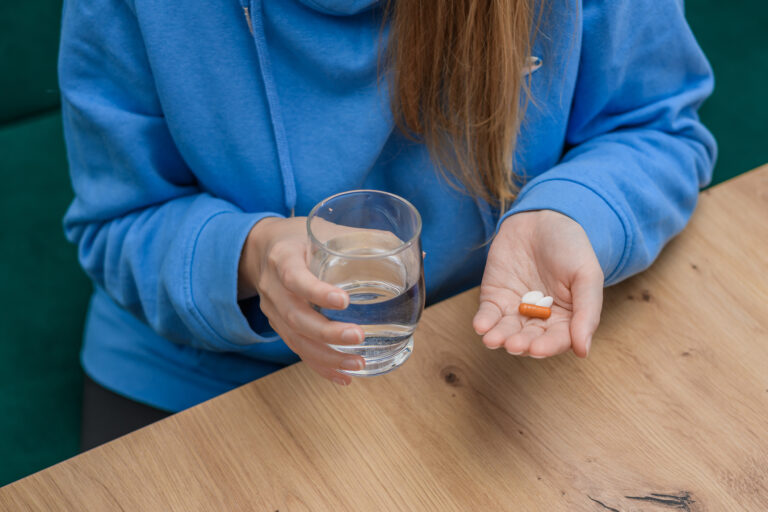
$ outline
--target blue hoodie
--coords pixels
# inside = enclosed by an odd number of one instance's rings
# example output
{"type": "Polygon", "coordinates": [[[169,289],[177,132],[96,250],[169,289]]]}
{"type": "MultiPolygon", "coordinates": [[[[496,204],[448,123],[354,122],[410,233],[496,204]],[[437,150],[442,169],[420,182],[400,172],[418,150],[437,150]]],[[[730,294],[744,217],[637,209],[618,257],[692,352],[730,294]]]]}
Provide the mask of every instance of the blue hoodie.
{"type": "Polygon", "coordinates": [[[543,65],[531,75],[534,103],[528,108],[515,159],[527,180],[509,212],[496,212],[485,203],[453,190],[435,170],[424,146],[407,140],[392,126],[386,80],[376,82],[380,40],[386,45],[387,32],[380,33],[381,5],[371,0],[191,0],[182,4],[152,0],[65,0],[59,68],[65,133],[75,198],[64,220],[67,237],[77,245],[81,264],[96,285],[85,330],[82,360],[86,373],[105,387],[144,403],[170,411],[186,408],[298,360],[259,313],[258,298],[238,303],[236,280],[241,248],[252,225],[266,216],[306,215],[318,200],[347,189],[372,188],[396,193],[412,201],[422,214],[428,301],[433,302],[480,283],[486,252],[485,242],[505,216],[526,210],[553,209],[583,225],[610,285],[646,268],[672,236],[683,228],[695,206],[699,188],[709,181],[716,152],[713,139],[695,113],[714,85],[711,70],[686,23],[681,2],[674,0],[552,0],[533,52],[543,65]]]}

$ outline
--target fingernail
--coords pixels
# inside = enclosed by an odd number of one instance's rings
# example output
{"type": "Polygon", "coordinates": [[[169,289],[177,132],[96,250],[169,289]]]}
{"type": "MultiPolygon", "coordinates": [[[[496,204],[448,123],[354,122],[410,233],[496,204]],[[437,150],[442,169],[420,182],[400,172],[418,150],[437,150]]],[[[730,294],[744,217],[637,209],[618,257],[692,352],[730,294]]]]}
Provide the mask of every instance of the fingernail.
{"type": "Polygon", "coordinates": [[[516,356],[519,356],[523,354],[525,352],[512,352],[508,350],[507,349],[508,354],[516,356]]]}
{"type": "Polygon", "coordinates": [[[340,368],[345,370],[356,371],[362,370],[364,367],[364,363],[358,359],[348,358],[341,361],[340,368]]]}
{"type": "Polygon", "coordinates": [[[486,345],[486,347],[490,350],[496,350],[500,348],[501,346],[502,345],[496,346],[490,346],[486,345]]]}
{"type": "Polygon", "coordinates": [[[589,336],[589,337],[586,344],[586,355],[588,356],[590,351],[592,340],[592,336],[589,336]]]}
{"type": "Polygon", "coordinates": [[[337,292],[332,292],[328,294],[327,298],[330,303],[336,307],[343,308],[347,307],[346,297],[344,294],[337,292]]]}
{"type": "Polygon", "coordinates": [[[349,344],[359,344],[363,341],[362,337],[360,333],[357,329],[352,328],[348,328],[342,332],[341,338],[344,343],[349,344]]]}
{"type": "Polygon", "coordinates": [[[332,380],[334,383],[340,386],[345,386],[347,385],[347,381],[340,377],[334,377],[332,380]]]}
{"type": "Polygon", "coordinates": [[[529,354],[529,358],[530,357],[534,359],[543,359],[547,357],[548,356],[539,355],[535,355],[529,354]]]}

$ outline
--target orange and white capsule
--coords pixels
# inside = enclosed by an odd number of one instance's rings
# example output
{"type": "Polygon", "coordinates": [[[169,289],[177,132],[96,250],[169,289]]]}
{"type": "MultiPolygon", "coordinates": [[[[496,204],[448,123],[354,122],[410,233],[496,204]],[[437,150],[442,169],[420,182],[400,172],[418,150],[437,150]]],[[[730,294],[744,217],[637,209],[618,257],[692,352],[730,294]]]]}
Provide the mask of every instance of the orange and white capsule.
{"type": "Polygon", "coordinates": [[[521,297],[521,303],[518,309],[519,313],[524,316],[535,318],[547,319],[551,314],[551,307],[553,303],[553,298],[550,296],[545,296],[541,291],[530,291],[521,297]]]}

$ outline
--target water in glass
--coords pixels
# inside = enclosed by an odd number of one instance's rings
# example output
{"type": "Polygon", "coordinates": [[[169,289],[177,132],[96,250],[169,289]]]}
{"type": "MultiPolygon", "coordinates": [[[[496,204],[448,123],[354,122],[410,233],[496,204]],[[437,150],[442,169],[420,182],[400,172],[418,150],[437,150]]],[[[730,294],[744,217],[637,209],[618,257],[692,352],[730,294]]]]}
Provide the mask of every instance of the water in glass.
{"type": "Polygon", "coordinates": [[[358,190],[337,194],[319,203],[308,216],[307,225],[311,248],[310,269],[317,277],[346,291],[350,299],[349,306],[344,311],[316,308],[330,320],[359,324],[365,333],[363,344],[355,345],[330,345],[337,351],[362,356],[365,361],[365,369],[358,371],[338,370],[354,375],[368,376],[386,373],[402,365],[412,352],[413,334],[424,306],[425,296],[420,234],[421,230],[421,218],[415,207],[403,198],[386,192],[371,190],[358,190]]]}
{"type": "MultiPolygon", "coordinates": [[[[424,300],[424,285],[421,273],[413,283],[409,283],[406,260],[409,255],[401,253],[385,257],[351,261],[347,258],[331,255],[326,258],[319,272],[322,279],[346,291],[350,298],[350,305],[343,311],[319,308],[322,314],[332,320],[359,324],[364,330],[366,340],[359,346],[331,345],[336,350],[361,356],[370,362],[391,357],[402,350],[409,341],[419,320],[424,300]]],[[[374,256],[385,251],[387,244],[373,234],[361,232],[332,239],[327,244],[332,250],[351,256],[374,256]]]]}

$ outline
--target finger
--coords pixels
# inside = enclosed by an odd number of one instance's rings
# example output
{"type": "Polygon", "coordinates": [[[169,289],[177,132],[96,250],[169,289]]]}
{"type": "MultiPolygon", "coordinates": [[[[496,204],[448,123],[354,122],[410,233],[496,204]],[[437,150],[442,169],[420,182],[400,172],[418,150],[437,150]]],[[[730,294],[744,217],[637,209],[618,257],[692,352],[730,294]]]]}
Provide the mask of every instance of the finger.
{"type": "Polygon", "coordinates": [[[294,295],[282,297],[279,303],[274,303],[278,314],[292,330],[308,338],[318,340],[328,344],[349,345],[354,345],[362,343],[364,339],[364,333],[361,327],[355,324],[331,321],[313,309],[305,302],[294,295]]]}
{"type": "Polygon", "coordinates": [[[502,316],[502,312],[496,304],[490,301],[482,301],[479,306],[478,311],[473,320],[473,328],[478,335],[484,335],[498,323],[502,316]]]}
{"type": "Polygon", "coordinates": [[[360,355],[348,354],[335,350],[325,343],[306,338],[300,335],[296,335],[293,340],[303,360],[314,366],[335,370],[361,371],[365,368],[365,361],[360,355]]]}
{"type": "Polygon", "coordinates": [[[590,349],[592,338],[599,324],[603,300],[603,287],[604,281],[602,271],[598,268],[594,270],[578,272],[571,288],[573,300],[573,314],[570,331],[573,349],[578,357],[587,357],[590,349]]]}
{"type": "Polygon", "coordinates": [[[520,318],[517,316],[508,315],[502,317],[500,321],[489,331],[483,336],[483,343],[489,348],[494,349],[498,348],[504,344],[507,338],[517,333],[521,330],[522,326],[520,318]]]}
{"type": "Polygon", "coordinates": [[[276,330],[293,351],[297,353],[303,360],[314,367],[331,370],[342,369],[340,370],[358,371],[364,369],[365,365],[365,361],[360,355],[348,354],[335,350],[325,343],[314,339],[308,338],[296,332],[278,320],[275,323],[276,330]]]}
{"type": "Polygon", "coordinates": [[[345,309],[349,304],[349,295],[339,288],[320,280],[308,269],[303,255],[294,253],[280,262],[277,267],[278,275],[284,287],[295,294],[322,308],[337,309],[345,309]]]}
{"type": "Polygon", "coordinates": [[[545,330],[544,325],[530,324],[526,324],[520,331],[507,338],[504,343],[504,346],[507,352],[513,355],[523,355],[529,352],[529,348],[533,340],[542,335],[545,330]]]}
{"type": "Polygon", "coordinates": [[[329,368],[317,366],[307,363],[310,368],[321,376],[321,377],[331,381],[336,384],[342,386],[347,386],[352,383],[352,379],[350,376],[329,368]]]}
{"type": "Polygon", "coordinates": [[[532,340],[528,349],[528,355],[533,358],[542,358],[554,356],[566,351],[572,346],[568,320],[564,320],[553,324],[548,325],[541,335],[532,340]]]}

